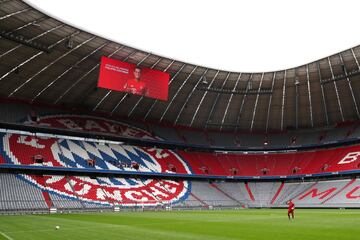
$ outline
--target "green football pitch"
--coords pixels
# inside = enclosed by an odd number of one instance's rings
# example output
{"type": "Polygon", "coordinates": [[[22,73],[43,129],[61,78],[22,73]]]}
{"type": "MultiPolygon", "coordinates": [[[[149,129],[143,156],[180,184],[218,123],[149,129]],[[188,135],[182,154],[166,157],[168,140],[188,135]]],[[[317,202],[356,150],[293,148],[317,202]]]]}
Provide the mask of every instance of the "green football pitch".
{"type": "Polygon", "coordinates": [[[275,209],[247,210],[182,211],[160,212],[130,212],[108,213],[63,214],[45,215],[32,215],[0,216],[0,239],[10,240],[41,239],[130,239],[158,240],[163,239],[202,239],[206,240],[221,239],[225,240],[236,239],[264,239],[279,240],[283,239],[290,240],[299,239],[303,240],[310,239],[323,240],[360,239],[360,210],[309,210],[297,209],[294,221],[288,221],[286,210],[275,209]],[[57,231],[56,226],[60,227],[57,231]]]}

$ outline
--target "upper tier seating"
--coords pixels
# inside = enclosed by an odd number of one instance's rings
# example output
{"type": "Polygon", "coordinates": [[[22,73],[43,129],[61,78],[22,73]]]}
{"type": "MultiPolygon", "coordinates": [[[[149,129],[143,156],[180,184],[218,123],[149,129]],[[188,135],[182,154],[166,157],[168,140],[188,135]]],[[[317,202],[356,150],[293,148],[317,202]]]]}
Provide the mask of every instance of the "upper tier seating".
{"type": "Polygon", "coordinates": [[[235,176],[284,176],[302,174],[329,173],[360,169],[360,145],[342,147],[327,149],[288,153],[254,154],[237,154],[194,152],[178,151],[174,153],[173,151],[158,149],[106,143],[100,143],[67,139],[49,138],[0,133],[0,149],[1,163],[9,163],[26,165],[55,166],[73,168],[116,170],[151,172],[160,172],[165,173],[172,172],[188,174],[192,173],[206,175],[235,176]],[[40,156],[42,163],[34,159],[40,156]]]}

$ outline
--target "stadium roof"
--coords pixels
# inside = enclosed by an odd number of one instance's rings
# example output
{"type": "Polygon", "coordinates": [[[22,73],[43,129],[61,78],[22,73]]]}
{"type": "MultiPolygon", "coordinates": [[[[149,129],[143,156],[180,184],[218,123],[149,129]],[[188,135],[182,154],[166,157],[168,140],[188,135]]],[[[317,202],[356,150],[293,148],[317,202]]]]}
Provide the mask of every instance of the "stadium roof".
{"type": "Polygon", "coordinates": [[[70,107],[77,107],[135,119],[149,120],[199,128],[230,130],[281,130],[314,127],[322,127],[348,120],[358,120],[360,116],[359,111],[360,99],[359,64],[360,50],[359,46],[298,67],[275,72],[255,73],[230,72],[186,63],[147,52],[100,37],[64,23],[45,14],[21,1],[13,0],[2,0],[0,4],[0,28],[2,36],[0,40],[0,97],[5,98],[23,99],[34,103],[39,102],[70,107]],[[168,102],[166,102],[97,88],[100,56],[106,56],[171,73],[168,102]],[[49,45],[52,50],[47,52],[49,45]]]}
{"type": "Polygon", "coordinates": [[[296,67],[357,45],[360,38],[360,32],[352,30],[357,29],[359,1],[353,0],[345,0],[340,4],[335,0],[328,0],[325,5],[322,1],[302,0],[275,0],[229,1],[220,2],[216,0],[207,0],[205,6],[203,1],[184,0],[180,1],[155,0],[151,1],[145,0],[129,1],[105,0],[100,3],[96,1],[79,0],[75,1],[69,0],[54,1],[42,0],[26,0],[36,8],[54,18],[81,29],[105,38],[159,55],[190,63],[228,71],[256,72],[273,71],[296,67]],[[347,34],[345,38],[343,34],[334,34],[334,29],[340,29],[347,34]]]}

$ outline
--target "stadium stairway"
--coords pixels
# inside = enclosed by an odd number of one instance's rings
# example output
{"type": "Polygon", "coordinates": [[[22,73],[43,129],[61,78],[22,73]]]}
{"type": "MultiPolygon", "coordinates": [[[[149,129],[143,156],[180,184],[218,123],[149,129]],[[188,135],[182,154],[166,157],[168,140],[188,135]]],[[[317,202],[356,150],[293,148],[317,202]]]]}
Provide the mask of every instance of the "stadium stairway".
{"type": "MultiPolygon", "coordinates": [[[[108,194],[107,191],[104,190],[102,186],[101,188],[100,188],[105,198],[105,202],[106,200],[110,205],[115,206],[115,205],[119,205],[120,198],[119,201],[114,200],[109,196],[109,192],[108,194]]],[[[97,177],[96,180],[99,185],[100,185],[99,177],[97,177]]]]}
{"type": "Polygon", "coordinates": [[[225,195],[227,197],[240,205],[244,204],[238,201],[238,200],[234,198],[230,195],[224,191],[214,183],[211,183],[209,184],[221,193],[225,195]]]}
{"type": "MultiPolygon", "coordinates": [[[[46,203],[49,208],[53,207],[54,205],[52,201],[48,192],[42,189],[42,194],[46,203]]],[[[44,186],[46,186],[46,183],[44,178],[43,175],[34,175],[33,177],[37,179],[37,181],[41,183],[44,186]]]]}
{"type": "Polygon", "coordinates": [[[350,181],[343,187],[336,192],[331,196],[322,202],[321,201],[322,206],[324,204],[336,196],[343,192],[343,191],[349,187],[354,183],[355,183],[356,179],[355,178],[350,181]]]}
{"type": "Polygon", "coordinates": [[[242,207],[244,207],[252,205],[252,202],[248,194],[244,183],[242,182],[220,182],[216,183],[217,187],[221,189],[221,190],[225,192],[232,197],[232,198],[237,200],[237,202],[240,202],[242,207]]]}
{"type": "MultiPolygon", "coordinates": [[[[155,180],[158,182],[158,186],[162,187],[163,191],[164,189],[165,191],[170,197],[171,198],[176,199],[177,202],[178,198],[172,191],[167,184],[168,183],[166,183],[162,180],[155,180]]],[[[166,181],[169,182],[169,180],[166,181]]]]}
{"type": "Polygon", "coordinates": [[[70,176],[72,177],[69,177],[70,181],[69,182],[77,197],[82,201],[85,208],[107,208],[112,205],[108,202],[104,200],[100,202],[97,198],[98,193],[96,188],[92,187],[93,186],[98,184],[97,179],[95,178],[90,177],[86,176],[78,176],[77,178],[81,180],[81,182],[76,181],[76,179],[72,179],[75,177],[70,176]],[[92,201],[87,200],[84,198],[88,198],[92,199],[92,201]]]}
{"type": "Polygon", "coordinates": [[[82,204],[81,203],[77,198],[73,197],[73,198],[68,195],[69,193],[72,197],[74,195],[72,190],[65,187],[65,185],[70,186],[65,176],[61,175],[51,176],[53,175],[44,175],[45,184],[52,202],[56,208],[61,209],[79,209],[83,208],[82,204]]]}
{"type": "Polygon", "coordinates": [[[208,204],[206,203],[193,193],[191,192],[190,191],[190,195],[195,199],[200,202],[203,206],[208,207],[208,204]]]}
{"type": "MultiPolygon", "coordinates": [[[[352,189],[347,190],[355,181],[348,179],[341,179],[343,180],[331,181],[319,181],[314,185],[306,191],[294,198],[295,204],[302,207],[325,207],[330,206],[326,203],[339,196],[344,196],[344,198],[348,198],[346,196],[347,192],[352,189]]],[[[353,199],[355,204],[357,199],[353,199]]]]}
{"type": "Polygon", "coordinates": [[[250,199],[251,199],[251,201],[255,202],[255,199],[253,194],[247,182],[245,184],[246,189],[250,199]]]}
{"type": "Polygon", "coordinates": [[[155,200],[157,202],[161,204],[162,205],[163,203],[163,199],[162,201],[161,197],[165,197],[166,195],[167,194],[162,191],[158,189],[156,189],[157,191],[157,195],[151,191],[147,185],[143,182],[143,180],[140,181],[142,182],[144,189],[145,187],[145,191],[147,191],[147,194],[151,195],[155,200]]]}
{"type": "Polygon", "coordinates": [[[283,182],[282,182],[277,191],[273,197],[270,203],[272,205],[273,205],[280,194],[283,188],[285,183],[283,182]]]}
{"type": "Polygon", "coordinates": [[[358,208],[360,205],[360,179],[355,179],[357,180],[346,189],[338,194],[337,194],[330,199],[326,202],[326,206],[337,207],[354,207],[358,208]]]}
{"type": "Polygon", "coordinates": [[[300,196],[306,192],[310,189],[317,185],[317,182],[308,182],[304,183],[285,183],[283,188],[276,200],[274,201],[273,206],[279,207],[281,206],[285,206],[287,201],[291,199],[295,199],[299,196],[300,196]]]}
{"type": "Polygon", "coordinates": [[[84,207],[85,209],[85,205],[84,203],[80,198],[76,191],[75,190],[73,185],[70,180],[70,177],[68,176],[66,176],[66,180],[69,185],[70,186],[72,191],[76,197],[77,199],[77,201],[79,201],[83,209],[84,207]]]}

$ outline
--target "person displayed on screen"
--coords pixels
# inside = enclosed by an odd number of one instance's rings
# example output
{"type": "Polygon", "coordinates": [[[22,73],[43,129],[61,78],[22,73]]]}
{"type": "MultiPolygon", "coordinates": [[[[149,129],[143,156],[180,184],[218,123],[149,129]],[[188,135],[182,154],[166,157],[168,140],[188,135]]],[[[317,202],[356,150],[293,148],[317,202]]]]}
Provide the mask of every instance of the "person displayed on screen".
{"type": "Polygon", "coordinates": [[[126,91],[133,94],[142,95],[147,95],[147,90],[146,83],[142,81],[141,80],[141,68],[137,67],[136,66],[133,72],[134,78],[127,80],[127,81],[124,86],[125,91],[126,91]]]}

